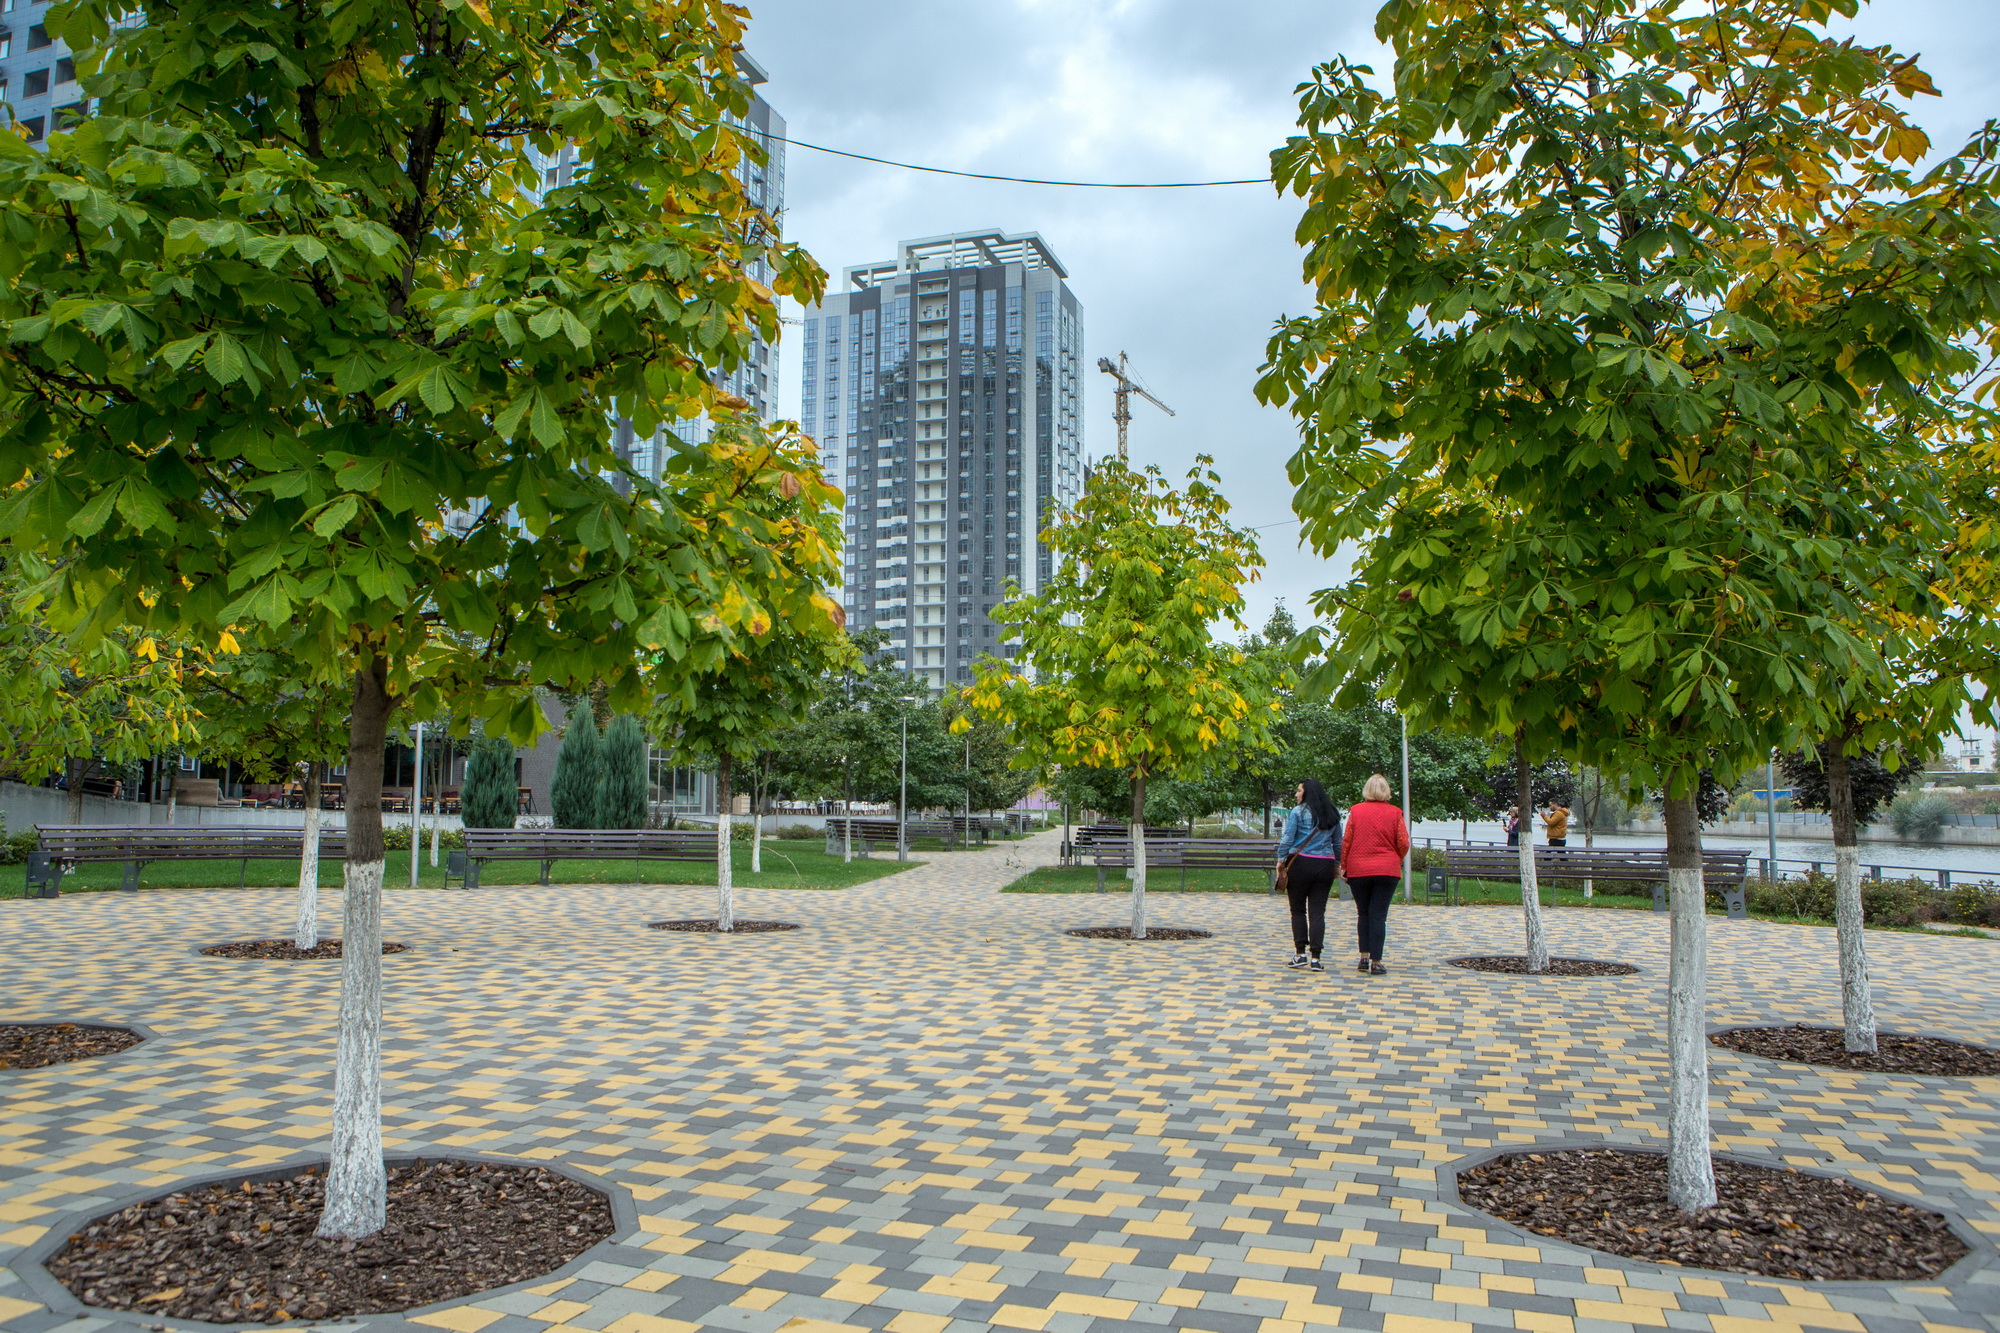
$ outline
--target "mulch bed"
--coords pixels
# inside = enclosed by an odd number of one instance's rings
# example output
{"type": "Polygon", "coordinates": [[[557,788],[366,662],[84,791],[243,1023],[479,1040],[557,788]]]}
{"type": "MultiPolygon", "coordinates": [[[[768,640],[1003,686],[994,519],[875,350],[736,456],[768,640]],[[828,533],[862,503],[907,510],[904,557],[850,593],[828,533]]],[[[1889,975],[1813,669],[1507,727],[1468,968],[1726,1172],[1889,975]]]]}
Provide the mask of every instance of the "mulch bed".
{"type": "MultiPolygon", "coordinates": [[[[233,942],[204,948],[199,952],[205,956],[239,959],[272,960],[322,960],[339,959],[343,956],[341,940],[323,938],[312,950],[299,950],[292,940],[271,939],[233,942]]],[[[382,953],[386,955],[406,951],[409,947],[403,943],[383,942],[382,953]]]]}
{"type": "Polygon", "coordinates": [[[1591,976],[1620,976],[1637,974],[1641,969],[1629,964],[1597,960],[1572,958],[1551,958],[1548,969],[1539,974],[1530,972],[1527,958],[1523,956],[1474,956],[1447,960],[1450,965],[1468,970],[1515,975],[1530,975],[1564,977],[1591,976]]]}
{"type": "Polygon", "coordinates": [[[318,1167],[288,1179],[207,1186],[134,1205],[78,1232],[45,1266],[86,1305],[224,1323],[324,1320],[395,1311],[472,1294],[547,1274],[613,1233],[612,1212],[604,1196],[543,1168],[428,1159],[389,1169],[386,1229],[360,1242],[324,1240],[313,1235],[322,1206],[324,1178],[318,1167]]]}
{"type": "Polygon", "coordinates": [[[1177,941],[1211,938],[1213,932],[1198,929],[1149,926],[1144,938],[1135,940],[1129,926],[1103,926],[1072,929],[1064,932],[1069,935],[1083,938],[1134,942],[1177,941]]]}
{"type": "Polygon", "coordinates": [[[1877,1053],[1847,1053],[1842,1029],[1799,1025],[1773,1028],[1739,1028],[1713,1034],[1710,1040],[1718,1046],[1775,1060],[1869,1072],[1941,1077],[2000,1076],[2000,1051],[1938,1037],[1877,1033],[1877,1053]]]}
{"type": "Polygon", "coordinates": [[[1666,1201],[1666,1155],[1601,1148],[1504,1156],[1458,1176],[1461,1201],[1536,1233],[1580,1246],[1659,1263],[1794,1279],[1906,1281],[1933,1277],[1969,1252],[1943,1218],[1841,1181],[1794,1171],[1715,1160],[1718,1204],[1695,1215],[1683,1212],[1666,1201]]]}
{"type": "Polygon", "coordinates": [[[73,1023],[0,1025],[0,1070],[38,1068],[117,1053],[139,1044],[142,1039],[138,1034],[122,1028],[85,1026],[73,1023]]]}
{"type": "Polygon", "coordinates": [[[702,919],[661,921],[649,923],[650,929],[677,932],[719,934],[730,933],[743,934],[766,933],[796,930],[800,928],[797,923],[769,920],[736,919],[732,932],[719,931],[716,919],[702,919]]]}

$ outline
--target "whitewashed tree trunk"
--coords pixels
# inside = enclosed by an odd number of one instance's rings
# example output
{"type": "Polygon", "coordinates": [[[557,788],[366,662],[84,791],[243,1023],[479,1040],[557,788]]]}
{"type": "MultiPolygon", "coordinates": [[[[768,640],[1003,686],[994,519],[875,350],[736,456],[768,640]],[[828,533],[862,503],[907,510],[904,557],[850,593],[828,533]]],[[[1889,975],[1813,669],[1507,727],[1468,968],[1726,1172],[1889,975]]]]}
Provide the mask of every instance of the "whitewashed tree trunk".
{"type": "Polygon", "coordinates": [[[733,800],[731,789],[731,759],[726,753],[719,759],[717,790],[718,819],[717,878],[717,929],[723,932],[733,932],[735,919],[733,896],[733,859],[731,853],[731,807],[733,800]]]}
{"type": "Polygon", "coordinates": [[[1550,956],[1540,906],[1534,842],[1531,771],[1526,757],[1523,734],[1517,731],[1515,749],[1517,804],[1520,813],[1518,847],[1526,952],[1530,973],[1547,972],[1550,956]]]}
{"type": "Polygon", "coordinates": [[[318,892],[321,815],[321,788],[319,763],[308,763],[303,789],[304,818],[297,900],[297,915],[294,939],[295,947],[302,951],[312,950],[318,943],[318,892]]]}
{"type": "Polygon", "coordinates": [[[1844,1048],[1849,1052],[1874,1053],[1877,1049],[1877,1029],[1868,974],[1858,844],[1858,829],[1854,809],[1850,757],[1844,752],[1845,737],[1837,737],[1824,748],[1835,858],[1835,910],[1843,1003],[1844,1048]]]}
{"type": "Polygon", "coordinates": [[[381,781],[384,750],[391,706],[386,687],[386,664],[377,659],[357,669],[355,698],[350,721],[346,799],[346,859],[343,890],[343,960],[332,1125],[332,1143],[324,1206],[315,1234],[329,1239],[360,1239],[380,1231],[386,1212],[386,1171],[382,1156],[381,1101],[381,916],[385,861],[381,814],[381,781]]]}
{"type": "Polygon", "coordinates": [[[1667,1033],[1670,1070],[1668,1200],[1687,1212],[1713,1206],[1717,1198],[1710,1145],[1708,1068],[1705,1023],[1706,909],[1699,826],[1693,793],[1694,776],[1689,774],[1690,794],[1663,800],[1667,842],[1671,930],[1667,1033]]]}
{"type": "MultiPolygon", "coordinates": [[[[1584,826],[1584,844],[1586,849],[1594,848],[1594,826],[1601,810],[1603,781],[1601,773],[1593,769],[1594,797],[1588,810],[1584,826]]],[[[1584,879],[1582,887],[1582,894],[1587,900],[1594,897],[1594,880],[1584,879]]]]}
{"type": "Polygon", "coordinates": [[[1144,773],[1133,776],[1132,785],[1131,844],[1132,848],[1133,872],[1131,895],[1132,911],[1130,934],[1133,939],[1147,939],[1147,905],[1146,900],[1147,864],[1144,811],[1144,802],[1146,781],[1144,773]]]}
{"type": "Polygon", "coordinates": [[[173,759],[173,766],[168,775],[168,790],[166,824],[170,827],[175,825],[177,816],[179,759],[176,755],[173,759]]]}

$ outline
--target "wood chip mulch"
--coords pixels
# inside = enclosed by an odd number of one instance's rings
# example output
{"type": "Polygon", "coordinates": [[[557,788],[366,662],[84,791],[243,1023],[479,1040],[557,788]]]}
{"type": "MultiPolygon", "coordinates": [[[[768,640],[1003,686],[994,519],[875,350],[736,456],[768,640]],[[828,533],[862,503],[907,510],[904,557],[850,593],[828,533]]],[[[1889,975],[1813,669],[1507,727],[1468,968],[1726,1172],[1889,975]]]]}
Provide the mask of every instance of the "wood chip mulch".
{"type": "Polygon", "coordinates": [[[1633,975],[1641,971],[1638,967],[1624,963],[1588,959],[1552,957],[1546,971],[1538,974],[1530,972],[1527,958],[1523,956],[1476,956],[1449,959],[1449,965],[1469,970],[1516,975],[1535,975],[1560,977],[1633,975]]]}
{"type": "MultiPolygon", "coordinates": [[[[312,950],[299,950],[292,940],[270,939],[232,942],[204,948],[199,951],[205,956],[240,959],[294,961],[339,959],[343,956],[341,940],[323,938],[312,950]]],[[[409,947],[403,943],[383,942],[382,953],[386,955],[406,951],[409,947]]]]}
{"type": "Polygon", "coordinates": [[[1072,929],[1064,932],[1069,935],[1089,939],[1118,940],[1132,942],[1179,941],[1212,938],[1212,932],[1198,929],[1150,926],[1143,938],[1135,940],[1129,926],[1105,926],[1072,929]]]}
{"type": "Polygon", "coordinates": [[[137,1045],[143,1038],[124,1028],[88,1026],[72,1023],[0,1025],[0,1070],[39,1068],[116,1053],[137,1045]]]}
{"type": "Polygon", "coordinates": [[[796,930],[800,928],[797,923],[769,920],[736,919],[732,932],[719,931],[716,919],[693,919],[661,921],[649,923],[649,928],[663,931],[718,934],[731,933],[743,934],[766,933],[796,930]]]}
{"type": "Polygon", "coordinates": [[[1869,1072],[1939,1077],[1975,1077],[2000,1075],[2000,1051],[1938,1037],[1878,1033],[1876,1053],[1850,1053],[1845,1050],[1843,1029],[1800,1025],[1788,1027],[1734,1029],[1710,1035],[1714,1045],[1775,1060],[1869,1072]]]}
{"type": "Polygon", "coordinates": [[[1933,1277],[1969,1252],[1940,1215],[1885,1198],[1846,1182],[1798,1172],[1715,1160],[1718,1205],[1692,1215],[1666,1200],[1666,1155],[1613,1149],[1582,1149],[1506,1156],[1459,1175],[1461,1201],[1539,1234],[1612,1254],[1666,1264],[1795,1279],[1906,1281],[1933,1277]]]}
{"type": "Polygon", "coordinates": [[[224,1323],[324,1320],[407,1309],[532,1279],[556,1269],[613,1232],[613,1215],[604,1196],[543,1168],[428,1159],[389,1169],[386,1229],[362,1241],[322,1240],[313,1234],[322,1207],[324,1178],[318,1168],[283,1180],[213,1185],[134,1205],[78,1232],[45,1266],[86,1305],[224,1323]]]}

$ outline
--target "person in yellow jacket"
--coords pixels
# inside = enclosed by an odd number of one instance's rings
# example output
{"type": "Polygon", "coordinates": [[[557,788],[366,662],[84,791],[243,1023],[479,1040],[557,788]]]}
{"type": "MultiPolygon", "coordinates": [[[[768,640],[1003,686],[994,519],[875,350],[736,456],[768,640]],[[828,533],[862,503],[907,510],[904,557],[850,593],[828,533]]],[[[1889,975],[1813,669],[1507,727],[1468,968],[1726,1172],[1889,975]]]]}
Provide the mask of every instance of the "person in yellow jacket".
{"type": "Polygon", "coordinates": [[[1547,845],[1553,847],[1565,846],[1570,815],[1569,809],[1554,802],[1545,811],[1543,817],[1547,845]]]}

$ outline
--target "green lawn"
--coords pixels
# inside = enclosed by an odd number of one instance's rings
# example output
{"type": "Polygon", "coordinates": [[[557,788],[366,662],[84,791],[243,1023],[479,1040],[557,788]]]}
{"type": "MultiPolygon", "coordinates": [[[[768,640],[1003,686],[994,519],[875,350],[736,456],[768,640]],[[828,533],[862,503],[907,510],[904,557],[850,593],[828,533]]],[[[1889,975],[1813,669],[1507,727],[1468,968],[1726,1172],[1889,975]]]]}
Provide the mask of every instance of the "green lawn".
{"type": "MultiPolygon", "coordinates": [[[[892,854],[843,863],[839,855],[828,856],[813,843],[764,845],[762,874],[750,874],[748,846],[734,848],[734,882],[741,887],[810,890],[837,889],[898,873],[921,862],[898,863],[892,854]]],[[[714,885],[713,863],[602,861],[556,861],[551,878],[557,883],[641,883],[671,885],[714,885]]],[[[141,870],[141,888],[236,887],[240,861],[154,862],[141,870]]],[[[114,890],[122,883],[122,865],[94,863],[64,877],[64,892],[114,890]]],[[[247,885],[262,887],[296,886],[297,861],[252,860],[247,865],[247,885]]],[[[481,874],[481,886],[539,883],[540,864],[532,862],[506,862],[486,865],[481,874]]],[[[24,897],[25,867],[0,865],[0,899],[24,897]]],[[[389,852],[387,880],[391,888],[408,887],[409,852],[389,852]]],[[[419,887],[441,888],[444,868],[430,866],[427,846],[419,857],[419,887]]],[[[338,887],[342,879],[339,863],[321,863],[320,880],[322,887],[338,887]]]]}
{"type": "MultiPolygon", "coordinates": [[[[1058,894],[1096,892],[1098,872],[1094,866],[1078,867],[1046,867],[1034,870],[1009,885],[1003,892],[1058,894]]],[[[1270,893],[1269,872],[1263,869],[1227,870],[1223,869],[1191,869],[1186,871],[1185,892],[1270,893]]],[[[1148,892],[1183,892],[1181,869],[1155,866],[1149,869],[1148,892]]],[[[1105,872],[1105,893],[1124,893],[1129,886],[1122,869],[1106,868],[1105,872]]]]}

